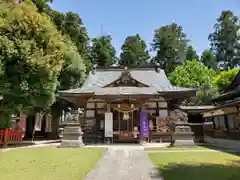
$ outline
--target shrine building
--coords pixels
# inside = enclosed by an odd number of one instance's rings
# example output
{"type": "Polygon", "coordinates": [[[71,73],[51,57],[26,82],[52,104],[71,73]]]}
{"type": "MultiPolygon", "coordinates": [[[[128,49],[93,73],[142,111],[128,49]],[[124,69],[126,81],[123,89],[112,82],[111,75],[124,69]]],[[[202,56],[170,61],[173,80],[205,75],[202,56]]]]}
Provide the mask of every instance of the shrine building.
{"type": "Polygon", "coordinates": [[[151,141],[170,142],[172,137],[173,129],[172,125],[168,121],[169,112],[174,109],[178,109],[180,104],[184,99],[192,97],[196,95],[196,90],[194,89],[177,87],[172,85],[169,81],[164,71],[158,67],[144,68],[129,68],[125,67],[99,68],[95,68],[89,75],[84,84],[81,88],[73,89],[59,92],[59,97],[64,100],[69,102],[83,109],[84,115],[79,119],[84,133],[83,138],[85,142],[104,142],[106,138],[111,138],[111,142],[132,142],[140,139],[141,135],[151,141]]]}

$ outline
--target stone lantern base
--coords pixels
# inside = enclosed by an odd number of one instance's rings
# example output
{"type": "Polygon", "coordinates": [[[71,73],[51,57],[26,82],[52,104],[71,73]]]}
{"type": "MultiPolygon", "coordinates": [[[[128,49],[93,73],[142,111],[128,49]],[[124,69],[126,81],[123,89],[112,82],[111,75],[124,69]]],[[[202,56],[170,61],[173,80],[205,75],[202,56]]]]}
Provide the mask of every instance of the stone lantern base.
{"type": "Polygon", "coordinates": [[[194,141],[193,135],[195,134],[191,131],[191,129],[188,125],[184,124],[177,124],[176,129],[175,127],[175,132],[173,132],[172,138],[172,142],[170,146],[175,147],[195,147],[196,145],[194,141]]]}
{"type": "Polygon", "coordinates": [[[66,127],[64,129],[63,134],[63,138],[61,143],[59,147],[61,148],[65,148],[69,147],[74,148],[85,146],[84,145],[82,138],[83,133],[82,131],[79,123],[68,123],[66,127]]]}

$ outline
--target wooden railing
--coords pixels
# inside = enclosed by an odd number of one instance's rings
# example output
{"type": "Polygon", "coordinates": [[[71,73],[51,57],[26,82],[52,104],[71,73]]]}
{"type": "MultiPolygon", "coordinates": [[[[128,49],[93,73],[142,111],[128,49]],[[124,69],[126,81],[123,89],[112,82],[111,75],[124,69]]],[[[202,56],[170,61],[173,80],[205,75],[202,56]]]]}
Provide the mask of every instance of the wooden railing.
{"type": "Polygon", "coordinates": [[[21,142],[23,137],[23,133],[22,130],[21,130],[5,129],[4,130],[0,130],[0,145],[5,145],[13,143],[17,143],[21,142]]]}

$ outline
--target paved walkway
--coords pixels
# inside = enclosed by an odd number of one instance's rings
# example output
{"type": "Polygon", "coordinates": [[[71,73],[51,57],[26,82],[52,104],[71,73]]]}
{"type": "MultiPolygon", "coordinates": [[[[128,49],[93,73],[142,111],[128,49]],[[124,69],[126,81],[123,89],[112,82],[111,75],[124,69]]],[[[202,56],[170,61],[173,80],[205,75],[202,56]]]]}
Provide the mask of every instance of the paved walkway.
{"type": "Polygon", "coordinates": [[[182,153],[187,152],[223,152],[236,153],[240,152],[239,150],[223,149],[216,150],[212,149],[194,149],[196,150],[192,149],[194,150],[145,150],[146,152],[151,153],[165,153],[180,152],[184,152],[182,153]]]}
{"type": "Polygon", "coordinates": [[[116,147],[109,147],[103,158],[99,161],[94,169],[89,173],[85,179],[86,180],[154,180],[162,180],[158,175],[157,169],[156,171],[154,167],[154,166],[148,157],[147,152],[145,152],[143,147],[139,146],[128,146],[130,147],[124,146],[118,146],[116,147]]]}

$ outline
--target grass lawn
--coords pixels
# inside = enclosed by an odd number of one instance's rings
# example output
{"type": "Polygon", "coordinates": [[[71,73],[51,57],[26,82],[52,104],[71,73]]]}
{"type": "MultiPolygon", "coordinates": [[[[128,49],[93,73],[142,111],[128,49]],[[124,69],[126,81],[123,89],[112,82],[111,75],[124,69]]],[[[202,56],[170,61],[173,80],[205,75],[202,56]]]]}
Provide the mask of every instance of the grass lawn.
{"type": "Polygon", "coordinates": [[[201,146],[197,146],[195,147],[182,147],[184,148],[178,147],[156,147],[146,148],[148,147],[144,148],[145,150],[154,151],[169,150],[208,150],[209,148],[201,146]]]}
{"type": "Polygon", "coordinates": [[[149,153],[150,158],[156,165],[162,176],[165,180],[224,180],[235,180],[240,179],[240,154],[236,155],[220,152],[176,152],[172,153],[149,153]]]}
{"type": "Polygon", "coordinates": [[[0,171],[0,175],[1,179],[7,179],[30,180],[82,180],[86,175],[94,166],[96,163],[102,156],[105,150],[101,148],[75,148],[77,149],[65,148],[67,149],[52,147],[43,147],[41,148],[33,148],[19,149],[7,151],[0,151],[0,164],[1,166],[0,171]]]}

